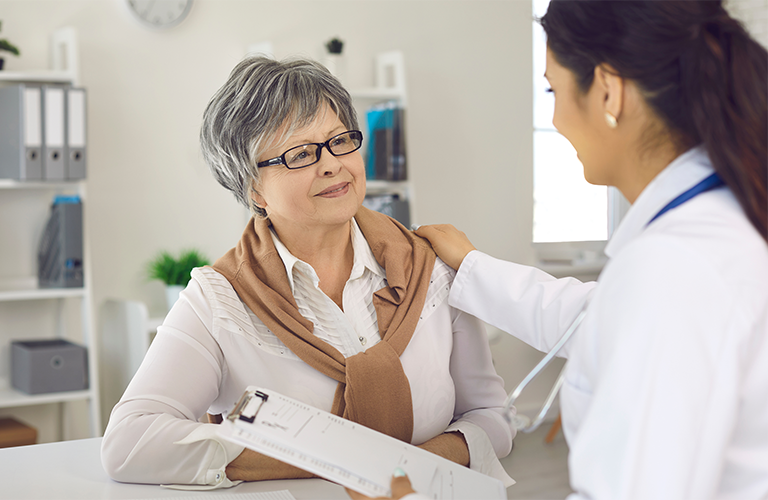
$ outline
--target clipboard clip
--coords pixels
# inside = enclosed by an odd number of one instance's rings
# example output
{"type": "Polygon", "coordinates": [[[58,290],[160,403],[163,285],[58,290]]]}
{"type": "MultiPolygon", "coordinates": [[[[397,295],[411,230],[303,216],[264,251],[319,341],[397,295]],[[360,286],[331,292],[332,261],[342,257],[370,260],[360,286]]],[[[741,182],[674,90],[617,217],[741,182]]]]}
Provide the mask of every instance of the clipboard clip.
{"type": "Polygon", "coordinates": [[[242,420],[249,423],[253,423],[259,411],[263,405],[268,399],[269,395],[261,391],[246,391],[240,399],[231,413],[227,417],[230,421],[238,420],[242,420]]]}

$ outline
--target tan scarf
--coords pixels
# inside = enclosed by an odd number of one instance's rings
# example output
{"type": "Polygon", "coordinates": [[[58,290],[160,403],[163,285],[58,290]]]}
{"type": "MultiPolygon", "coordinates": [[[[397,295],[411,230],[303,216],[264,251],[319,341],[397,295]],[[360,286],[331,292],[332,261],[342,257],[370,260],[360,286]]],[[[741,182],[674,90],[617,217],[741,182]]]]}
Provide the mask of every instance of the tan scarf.
{"type": "Polygon", "coordinates": [[[290,286],[284,265],[273,243],[268,221],[254,218],[246,228],[237,246],[215,262],[212,267],[229,281],[241,299],[289,349],[310,366],[339,382],[332,407],[333,413],[407,442],[411,441],[413,429],[413,410],[410,387],[399,358],[410,341],[425,303],[427,291],[436,256],[429,244],[389,217],[361,207],[355,218],[377,261],[385,269],[388,285],[375,293],[373,300],[382,341],[365,351],[345,359],[338,350],[313,335],[313,324],[299,313],[290,286]]]}

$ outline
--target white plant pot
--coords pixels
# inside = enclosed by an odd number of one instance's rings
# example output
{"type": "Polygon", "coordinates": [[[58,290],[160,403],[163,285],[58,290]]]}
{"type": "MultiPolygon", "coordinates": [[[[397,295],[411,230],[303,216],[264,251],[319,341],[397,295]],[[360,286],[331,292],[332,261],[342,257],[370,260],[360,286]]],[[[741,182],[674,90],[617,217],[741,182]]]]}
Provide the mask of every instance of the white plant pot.
{"type": "Polygon", "coordinates": [[[184,285],[166,285],[166,295],[167,307],[170,312],[170,308],[171,309],[178,299],[181,291],[184,289],[184,285]]]}
{"type": "Polygon", "coordinates": [[[327,69],[338,79],[343,82],[345,78],[345,60],[343,55],[339,54],[332,54],[328,53],[325,57],[323,62],[327,69]]]}

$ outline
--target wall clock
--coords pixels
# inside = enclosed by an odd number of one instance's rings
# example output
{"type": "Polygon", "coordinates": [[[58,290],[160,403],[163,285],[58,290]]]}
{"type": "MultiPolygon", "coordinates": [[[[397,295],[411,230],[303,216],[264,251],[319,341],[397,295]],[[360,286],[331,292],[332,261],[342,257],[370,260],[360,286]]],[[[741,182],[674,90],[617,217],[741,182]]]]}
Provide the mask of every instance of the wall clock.
{"type": "Polygon", "coordinates": [[[188,14],[193,4],[193,0],[126,0],[128,7],[137,19],[146,26],[158,29],[170,28],[179,24],[188,14]]]}

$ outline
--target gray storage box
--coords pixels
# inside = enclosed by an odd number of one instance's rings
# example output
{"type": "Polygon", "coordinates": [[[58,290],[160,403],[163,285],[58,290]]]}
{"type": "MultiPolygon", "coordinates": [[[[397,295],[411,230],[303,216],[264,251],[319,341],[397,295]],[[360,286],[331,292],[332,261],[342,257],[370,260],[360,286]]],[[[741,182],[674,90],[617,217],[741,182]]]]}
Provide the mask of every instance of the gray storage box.
{"type": "Polygon", "coordinates": [[[47,339],[45,340],[19,341],[11,341],[11,385],[16,389],[29,394],[35,394],[66,391],[83,390],[88,388],[87,348],[62,339],[47,339]]]}

